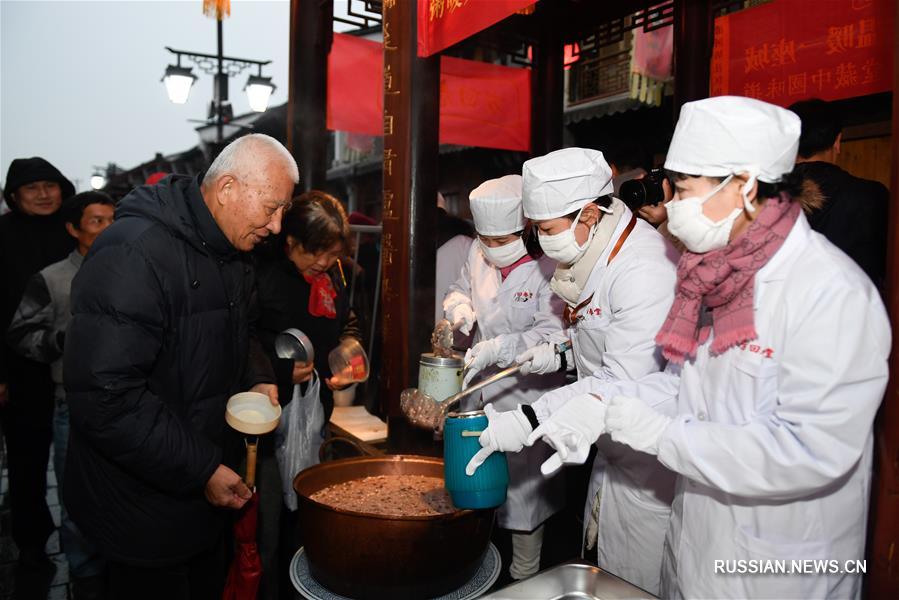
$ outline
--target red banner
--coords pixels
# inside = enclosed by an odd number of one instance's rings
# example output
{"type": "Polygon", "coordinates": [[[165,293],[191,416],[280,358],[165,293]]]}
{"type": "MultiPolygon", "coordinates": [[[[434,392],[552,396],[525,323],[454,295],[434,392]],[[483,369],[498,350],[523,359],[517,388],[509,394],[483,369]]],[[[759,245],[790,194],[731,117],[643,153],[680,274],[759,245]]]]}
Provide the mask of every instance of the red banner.
{"type": "Polygon", "coordinates": [[[715,22],[715,42],[711,68],[710,95],[727,94],[749,96],[783,106],[812,97],[833,100],[888,91],[892,88],[892,48],[894,0],[775,0],[770,3],[717,18],[715,22]]]}
{"type": "Polygon", "coordinates": [[[512,150],[528,151],[530,147],[530,118],[531,102],[529,69],[508,67],[480,62],[449,57],[441,57],[439,143],[476,146],[512,150]]]}
{"type": "Polygon", "coordinates": [[[673,26],[669,25],[665,27],[648,32],[638,28],[634,33],[632,71],[659,81],[666,81],[672,78],[673,48],[673,26]]]}
{"type": "Polygon", "coordinates": [[[334,33],[332,47],[328,58],[327,111],[326,121],[328,129],[373,135],[383,135],[383,93],[384,87],[382,74],[383,54],[382,44],[351,35],[334,33]]]}
{"type": "Polygon", "coordinates": [[[418,0],[417,26],[418,36],[418,56],[426,57],[438,52],[498,22],[516,12],[535,4],[537,0],[418,0]]]}
{"type": "MultiPolygon", "coordinates": [[[[530,70],[448,57],[441,57],[439,143],[464,145],[522,151],[528,151],[530,147],[530,70]]],[[[383,135],[383,52],[381,44],[349,35],[335,33],[328,69],[327,125],[329,129],[374,135],[383,135]]]]}

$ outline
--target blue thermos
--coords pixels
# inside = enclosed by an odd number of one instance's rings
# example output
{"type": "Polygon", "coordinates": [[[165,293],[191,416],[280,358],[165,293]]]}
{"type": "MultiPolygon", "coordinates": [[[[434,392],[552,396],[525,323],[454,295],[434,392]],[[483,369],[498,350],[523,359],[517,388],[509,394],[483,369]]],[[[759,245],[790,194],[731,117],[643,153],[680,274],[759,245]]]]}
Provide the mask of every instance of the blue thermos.
{"type": "Polygon", "coordinates": [[[482,509],[498,507],[505,502],[509,479],[509,473],[505,454],[501,452],[492,453],[471,477],[465,474],[465,468],[472,457],[480,450],[479,435],[488,425],[488,420],[483,410],[466,412],[450,413],[445,420],[444,433],[444,469],[445,487],[449,491],[454,505],[461,509],[482,509]]]}

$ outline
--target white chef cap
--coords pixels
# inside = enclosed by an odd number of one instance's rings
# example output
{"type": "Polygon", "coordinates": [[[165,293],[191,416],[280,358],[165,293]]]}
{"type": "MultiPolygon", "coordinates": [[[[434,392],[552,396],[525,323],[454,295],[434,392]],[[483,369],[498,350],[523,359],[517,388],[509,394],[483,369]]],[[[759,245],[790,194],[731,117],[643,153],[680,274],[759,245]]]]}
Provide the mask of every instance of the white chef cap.
{"type": "Polygon", "coordinates": [[[799,117],[789,110],[751,98],[732,96],[719,96],[683,104],[665,162],[666,169],[685,174],[720,177],[747,172],[751,178],[770,183],[778,182],[783,175],[793,170],[798,149],[801,126],[799,117]]]}
{"type": "Polygon", "coordinates": [[[523,203],[525,216],[534,220],[543,220],[561,217],[576,211],[601,196],[613,193],[612,172],[602,153],[597,150],[573,147],[552,152],[546,155],[528,160],[523,164],[523,203]]]}
{"type": "Polygon", "coordinates": [[[469,196],[471,210],[477,232],[482,235],[489,236],[499,236],[518,232],[525,228],[525,220],[522,208],[522,176],[513,174],[496,179],[485,181],[471,192],[469,196]]]}

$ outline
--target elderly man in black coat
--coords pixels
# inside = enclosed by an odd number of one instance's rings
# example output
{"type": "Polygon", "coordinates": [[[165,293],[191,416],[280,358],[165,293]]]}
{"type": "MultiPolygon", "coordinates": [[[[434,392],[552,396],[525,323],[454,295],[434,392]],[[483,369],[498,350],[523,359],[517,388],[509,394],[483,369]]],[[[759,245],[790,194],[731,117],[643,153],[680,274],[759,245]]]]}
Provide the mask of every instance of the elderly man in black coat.
{"type": "Polygon", "coordinates": [[[265,237],[279,232],[282,214],[299,179],[296,163],[280,142],[257,133],[238,139],[223,150],[202,179],[173,175],[154,186],[137,188],[118,205],[115,223],[95,242],[72,286],[72,320],[66,339],[64,374],[71,414],[71,429],[63,498],[73,519],[109,562],[109,588],[111,598],[221,598],[224,578],[222,537],[228,509],[240,509],[251,495],[238,474],[222,463],[226,401],[232,394],[249,389],[265,392],[277,404],[277,392],[271,366],[254,336],[254,269],[246,253],[265,237]]]}

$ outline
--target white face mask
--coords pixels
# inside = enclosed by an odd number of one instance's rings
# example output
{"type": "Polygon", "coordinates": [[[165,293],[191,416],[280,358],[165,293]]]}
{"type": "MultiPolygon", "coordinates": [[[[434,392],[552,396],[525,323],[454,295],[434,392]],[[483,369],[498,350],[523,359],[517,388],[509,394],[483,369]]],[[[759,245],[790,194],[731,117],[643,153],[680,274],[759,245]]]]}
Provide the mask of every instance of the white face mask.
{"type": "Polygon", "coordinates": [[[564,265],[571,265],[577,262],[584,254],[588,248],[595,232],[595,224],[591,228],[587,239],[583,245],[578,245],[576,239],[574,231],[579,222],[580,216],[586,205],[578,213],[569,229],[557,234],[549,235],[538,233],[539,243],[546,256],[564,265]]]}
{"type": "Polygon", "coordinates": [[[704,253],[724,247],[728,244],[731,231],[735,221],[744,208],[736,208],[722,220],[715,222],[703,214],[702,207],[707,201],[724,188],[734,175],[730,175],[708,193],[703,196],[696,196],[670,201],[666,204],[669,232],[680,240],[693,253],[704,253]]]}
{"type": "Polygon", "coordinates": [[[508,267],[524,257],[527,251],[523,241],[520,237],[513,241],[498,247],[488,247],[479,237],[480,248],[489,262],[498,268],[508,267]]]}

